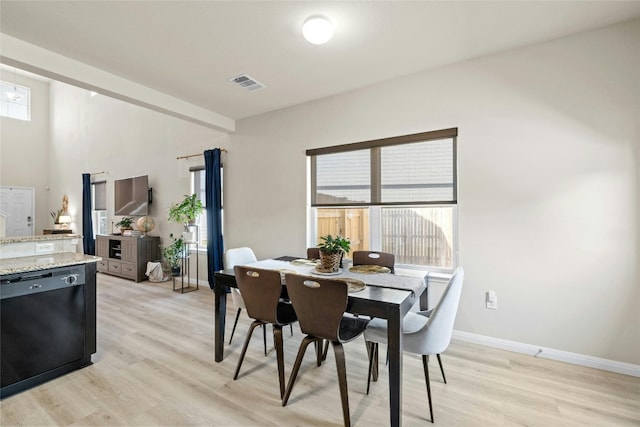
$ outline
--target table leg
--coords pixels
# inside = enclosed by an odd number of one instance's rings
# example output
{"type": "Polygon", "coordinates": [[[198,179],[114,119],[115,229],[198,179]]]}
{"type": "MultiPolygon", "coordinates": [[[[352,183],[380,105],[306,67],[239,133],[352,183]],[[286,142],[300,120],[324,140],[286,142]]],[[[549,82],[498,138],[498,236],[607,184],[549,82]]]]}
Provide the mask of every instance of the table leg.
{"type": "Polygon", "coordinates": [[[389,313],[387,330],[388,336],[389,372],[389,386],[390,408],[390,426],[395,427],[401,426],[402,422],[402,350],[402,316],[399,308],[389,313]]]}
{"type": "Polygon", "coordinates": [[[224,355],[224,337],[225,327],[226,311],[227,287],[220,284],[219,281],[216,281],[214,290],[215,298],[214,323],[214,342],[215,362],[222,362],[224,355]]]}

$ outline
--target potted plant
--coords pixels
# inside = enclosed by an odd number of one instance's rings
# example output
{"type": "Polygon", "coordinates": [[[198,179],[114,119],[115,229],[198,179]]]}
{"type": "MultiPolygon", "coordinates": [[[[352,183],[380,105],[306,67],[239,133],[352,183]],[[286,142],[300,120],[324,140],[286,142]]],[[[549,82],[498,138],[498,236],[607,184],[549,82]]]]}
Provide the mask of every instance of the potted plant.
{"type": "Polygon", "coordinates": [[[179,203],[175,203],[170,206],[168,216],[169,220],[183,224],[185,228],[185,232],[183,234],[183,239],[187,242],[191,242],[195,241],[195,231],[188,227],[195,225],[195,221],[198,215],[202,213],[204,209],[202,202],[198,199],[195,193],[191,195],[185,195],[183,200],[179,203]]]}
{"type": "Polygon", "coordinates": [[[344,254],[350,252],[350,241],[348,238],[344,238],[338,235],[334,237],[330,235],[319,237],[323,241],[318,246],[320,253],[320,264],[315,268],[321,272],[334,272],[339,270],[344,254]]]}
{"type": "Polygon", "coordinates": [[[50,211],[50,214],[53,220],[54,224],[54,229],[60,228],[61,227],[60,218],[63,214],[64,213],[64,209],[62,208],[56,211],[50,211]]]}
{"type": "Polygon", "coordinates": [[[123,217],[120,221],[116,223],[116,227],[120,228],[121,232],[124,232],[124,230],[133,230],[132,225],[134,221],[135,220],[131,217],[123,217]]]}
{"type": "Polygon", "coordinates": [[[170,245],[162,247],[162,251],[163,257],[169,265],[171,272],[172,276],[179,276],[181,273],[181,264],[184,248],[184,243],[182,238],[175,238],[171,233],[170,238],[172,239],[172,243],[170,245]]]}

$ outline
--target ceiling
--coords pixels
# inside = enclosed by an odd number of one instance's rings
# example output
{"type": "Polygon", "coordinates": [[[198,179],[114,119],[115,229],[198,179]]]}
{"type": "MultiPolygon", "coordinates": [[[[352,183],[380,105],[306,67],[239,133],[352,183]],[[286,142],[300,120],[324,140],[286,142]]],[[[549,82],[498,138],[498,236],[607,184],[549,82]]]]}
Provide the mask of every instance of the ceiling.
{"type": "Polygon", "coordinates": [[[0,32],[92,66],[230,118],[239,119],[333,95],[427,69],[544,41],[640,17],[640,1],[472,1],[468,2],[448,1],[180,1],[2,1],[0,5],[0,32]],[[301,24],[311,14],[324,14],[335,23],[335,34],[327,44],[318,46],[306,42],[301,35],[301,24]],[[251,92],[230,83],[229,79],[245,72],[267,87],[251,92]]]}

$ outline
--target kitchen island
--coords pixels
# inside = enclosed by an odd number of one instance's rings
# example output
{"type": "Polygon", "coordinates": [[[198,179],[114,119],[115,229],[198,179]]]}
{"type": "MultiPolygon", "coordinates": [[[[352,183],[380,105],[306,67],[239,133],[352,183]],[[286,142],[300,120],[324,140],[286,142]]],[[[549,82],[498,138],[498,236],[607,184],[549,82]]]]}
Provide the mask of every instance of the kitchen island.
{"type": "Polygon", "coordinates": [[[96,352],[96,263],[101,258],[74,252],[79,236],[75,235],[48,235],[0,239],[0,328],[1,332],[0,361],[0,398],[4,398],[91,364],[91,355],[96,352]]]}

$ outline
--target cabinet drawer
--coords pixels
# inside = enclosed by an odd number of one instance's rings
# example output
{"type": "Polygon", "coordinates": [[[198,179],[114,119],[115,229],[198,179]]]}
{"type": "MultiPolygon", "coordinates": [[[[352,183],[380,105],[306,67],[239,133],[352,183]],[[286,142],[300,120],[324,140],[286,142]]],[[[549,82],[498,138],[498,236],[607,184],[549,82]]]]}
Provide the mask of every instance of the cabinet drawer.
{"type": "Polygon", "coordinates": [[[120,272],[123,277],[126,277],[135,279],[136,277],[136,267],[134,263],[131,263],[121,262],[121,270],[120,272]]]}
{"type": "Polygon", "coordinates": [[[108,271],[112,273],[116,273],[121,274],[122,264],[120,261],[117,261],[109,260],[108,265],[108,271]]]}
{"type": "Polygon", "coordinates": [[[97,271],[103,272],[107,272],[108,270],[108,261],[106,260],[102,260],[97,262],[97,271]]]}

